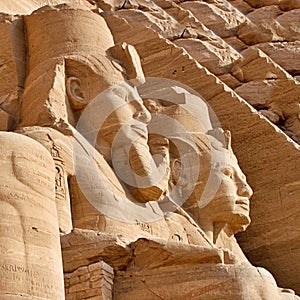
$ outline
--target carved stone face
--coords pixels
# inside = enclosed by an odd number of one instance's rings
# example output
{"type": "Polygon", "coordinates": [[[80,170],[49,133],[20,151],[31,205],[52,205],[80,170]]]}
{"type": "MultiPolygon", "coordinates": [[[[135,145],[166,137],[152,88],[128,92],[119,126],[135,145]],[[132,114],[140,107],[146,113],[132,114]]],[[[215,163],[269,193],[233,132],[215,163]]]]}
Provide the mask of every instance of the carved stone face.
{"type": "Polygon", "coordinates": [[[233,232],[243,231],[249,225],[250,221],[249,213],[250,211],[249,200],[253,193],[251,187],[247,184],[245,175],[244,175],[239,166],[235,155],[229,150],[224,149],[221,151],[225,151],[226,155],[225,163],[216,164],[213,168],[212,171],[213,182],[219,186],[214,197],[202,210],[205,217],[209,217],[213,223],[227,223],[233,232]]]}
{"type": "Polygon", "coordinates": [[[102,125],[97,138],[97,144],[96,148],[109,159],[111,159],[111,149],[114,148],[118,149],[121,148],[126,148],[128,151],[134,143],[143,144],[148,152],[147,141],[148,134],[147,125],[152,117],[144,105],[137,92],[136,89],[126,84],[111,87],[100,96],[105,100],[105,108],[106,113],[104,114],[106,118],[102,125]]]}

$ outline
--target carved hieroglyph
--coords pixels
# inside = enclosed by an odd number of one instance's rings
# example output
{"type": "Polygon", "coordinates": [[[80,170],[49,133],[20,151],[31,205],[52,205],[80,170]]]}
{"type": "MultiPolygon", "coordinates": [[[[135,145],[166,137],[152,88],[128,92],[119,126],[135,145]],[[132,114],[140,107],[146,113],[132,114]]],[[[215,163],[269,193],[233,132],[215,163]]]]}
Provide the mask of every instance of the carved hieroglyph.
{"type": "MultiPolygon", "coordinates": [[[[1,185],[2,220],[0,224],[1,254],[1,299],[20,297],[27,299],[87,299],[91,297],[121,299],[186,298],[214,299],[298,299],[292,291],[278,288],[274,278],[267,270],[252,266],[243,253],[234,236],[236,232],[244,231],[250,222],[249,200],[253,193],[231,149],[230,134],[218,128],[222,125],[210,107],[191,87],[198,87],[198,77],[187,86],[175,81],[158,78],[145,78],[139,56],[130,41],[141,51],[141,42],[149,45],[149,51],[155,51],[155,45],[166,49],[166,60],[175,55],[190,62],[187,68],[172,61],[166,73],[166,62],[150,72],[149,60],[155,62],[156,57],[147,56],[147,51],[140,53],[146,73],[167,76],[171,68],[173,77],[185,83],[196,74],[209,78],[212,87],[203,82],[203,94],[208,98],[224,88],[224,99],[232,99],[236,96],[175,44],[191,52],[194,58],[221,77],[231,70],[236,79],[245,82],[260,78],[251,73],[251,65],[198,21],[201,20],[224,39],[230,34],[232,46],[239,43],[232,37],[236,34],[246,44],[252,37],[246,30],[256,27],[236,9],[227,4],[227,13],[222,15],[226,3],[210,3],[186,2],[180,5],[173,3],[114,3],[99,1],[92,3],[78,0],[78,4],[65,4],[40,8],[21,20],[18,16],[1,15],[1,30],[8,46],[1,57],[10,68],[4,84],[1,83],[0,124],[2,131],[14,130],[14,133],[0,133],[3,179],[1,185]],[[216,45],[222,50],[216,51],[218,58],[227,51],[232,51],[216,68],[216,56],[206,64],[204,58],[216,45]],[[211,44],[202,43],[204,56],[193,52],[195,40],[202,35],[209,35],[211,44]],[[132,32],[141,27],[140,35],[144,38],[147,31],[149,39],[136,42],[132,32]],[[211,22],[205,21],[205,11],[219,16],[211,22]],[[126,9],[106,14],[100,8],[107,10],[122,6],[126,9]],[[219,25],[228,23],[233,14],[236,21],[218,31],[219,25]],[[15,66],[20,58],[26,59],[26,64],[15,66]],[[179,38],[174,44],[164,41],[175,37],[179,38]],[[185,15],[195,29],[188,27],[185,15]],[[137,25],[131,29],[127,27],[130,22],[137,25]],[[158,20],[155,30],[149,28],[158,20]],[[63,292],[63,271],[66,285],[63,292]],[[9,26],[15,29],[9,36],[9,26]],[[192,38],[189,44],[183,39],[192,38]],[[151,12],[143,12],[145,6],[151,12]],[[19,50],[15,39],[19,39],[19,50]]],[[[265,103],[285,122],[285,127],[297,134],[297,113],[292,104],[279,112],[276,100],[265,103]]],[[[256,55],[269,67],[266,77],[287,76],[285,72],[266,59],[260,50],[245,52],[244,57],[256,55]]],[[[227,76],[223,77],[236,88],[239,84],[227,76]]],[[[212,107],[219,111],[218,118],[224,120],[216,103],[212,101],[212,107]]],[[[266,36],[257,36],[259,41],[266,41],[266,36]]],[[[246,84],[235,89],[242,93],[246,84]]],[[[265,12],[257,11],[258,16],[263,16],[265,12]]],[[[19,13],[23,13],[21,7],[16,7],[19,13]]],[[[6,12],[12,8],[6,5],[6,12]]]]}

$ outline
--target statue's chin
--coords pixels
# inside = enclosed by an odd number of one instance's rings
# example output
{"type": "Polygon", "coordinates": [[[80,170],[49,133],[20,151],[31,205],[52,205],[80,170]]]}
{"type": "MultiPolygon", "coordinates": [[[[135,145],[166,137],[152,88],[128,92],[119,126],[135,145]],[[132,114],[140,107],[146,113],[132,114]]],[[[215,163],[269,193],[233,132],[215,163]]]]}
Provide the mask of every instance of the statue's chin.
{"type": "Polygon", "coordinates": [[[245,231],[251,222],[251,220],[249,216],[248,215],[240,214],[234,214],[234,215],[230,221],[230,222],[227,223],[229,230],[233,233],[231,234],[236,234],[236,233],[245,231]]]}

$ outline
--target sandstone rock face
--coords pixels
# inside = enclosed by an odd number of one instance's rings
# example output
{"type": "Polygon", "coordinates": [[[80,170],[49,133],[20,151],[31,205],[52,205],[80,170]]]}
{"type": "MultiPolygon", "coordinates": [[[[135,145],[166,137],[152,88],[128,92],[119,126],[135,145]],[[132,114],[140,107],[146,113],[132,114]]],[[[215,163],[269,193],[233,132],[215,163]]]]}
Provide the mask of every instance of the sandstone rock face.
{"type": "Polygon", "coordinates": [[[26,59],[25,52],[25,46],[22,22],[18,18],[9,15],[1,14],[0,21],[0,27],[1,45],[3,45],[0,56],[0,64],[1,68],[0,73],[1,78],[0,89],[0,105],[1,111],[5,111],[1,114],[5,119],[1,122],[3,130],[10,130],[14,129],[18,122],[20,113],[19,102],[19,96],[24,83],[26,70],[23,63],[26,59]],[[4,117],[4,113],[6,111],[6,116],[4,117]]]}
{"type": "Polygon", "coordinates": [[[169,0],[21,1],[0,1],[0,158],[1,164],[0,201],[1,205],[0,238],[1,242],[0,299],[149,299],[299,299],[292,290],[300,294],[299,173],[300,112],[299,87],[300,64],[299,27],[300,1],[271,0],[173,1],[169,0]]]}

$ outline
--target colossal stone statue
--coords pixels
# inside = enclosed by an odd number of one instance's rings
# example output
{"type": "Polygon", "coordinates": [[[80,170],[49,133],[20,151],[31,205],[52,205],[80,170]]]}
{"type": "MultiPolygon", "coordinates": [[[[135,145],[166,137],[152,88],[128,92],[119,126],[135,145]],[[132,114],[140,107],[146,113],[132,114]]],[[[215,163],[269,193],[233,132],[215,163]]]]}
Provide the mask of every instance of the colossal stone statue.
{"type": "MultiPolygon", "coordinates": [[[[134,79],[136,83],[142,80],[138,57],[132,47],[125,44],[115,47],[110,32],[103,18],[82,6],[61,5],[54,8],[50,7],[43,8],[25,18],[28,48],[28,74],[22,99],[21,120],[17,132],[24,135],[8,134],[1,134],[5,168],[1,169],[4,175],[10,174],[1,191],[3,207],[3,220],[9,219],[16,220],[7,228],[6,222],[2,222],[3,256],[4,261],[1,270],[2,285],[1,292],[6,297],[17,294],[28,299],[35,297],[43,299],[63,299],[62,261],[60,252],[59,233],[69,233],[74,226],[89,228],[94,224],[89,209],[99,217],[99,211],[92,207],[78,186],[79,171],[75,177],[77,170],[73,163],[73,151],[89,152],[91,146],[74,128],[83,110],[98,94],[124,79],[134,79]],[[55,32],[58,25],[64,26],[63,35],[57,36],[55,32]],[[13,142],[17,150],[11,151],[13,142]],[[12,192],[15,180],[16,190],[12,192]],[[41,222],[45,219],[50,223],[41,222]],[[15,240],[8,237],[16,236],[15,240]]],[[[146,124],[150,116],[132,85],[124,83],[122,87],[109,89],[104,96],[106,103],[105,107],[109,112],[109,129],[104,122],[100,135],[100,142],[96,145],[104,156],[99,153],[91,158],[97,165],[97,174],[103,182],[100,186],[98,178],[90,183],[98,190],[92,196],[106,199],[110,210],[113,206],[113,199],[118,198],[129,201],[124,188],[110,167],[111,158],[105,148],[110,148],[115,134],[123,125],[127,126],[115,147],[117,152],[129,143],[134,144],[132,138],[139,139],[135,152],[146,160],[151,158],[147,143],[147,131],[146,124]]],[[[144,159],[135,164],[142,173],[144,159]]],[[[92,229],[107,231],[99,221],[99,228],[92,227],[92,229]]],[[[88,164],[83,166],[87,173],[92,166],[88,164]]]]}
{"type": "MultiPolygon", "coordinates": [[[[57,169],[63,178],[65,196],[63,201],[57,200],[61,232],[69,232],[72,226],[107,231],[103,226],[104,220],[98,222],[98,229],[92,219],[101,217],[101,213],[91,205],[90,201],[99,203],[108,210],[113,210],[118,216],[124,214],[115,199],[119,197],[130,204],[132,200],[110,167],[118,161],[134,161],[133,165],[137,173],[147,174],[150,170],[149,164],[151,157],[147,143],[147,125],[150,116],[133,85],[125,82],[114,87],[114,85],[130,78],[135,83],[142,83],[143,77],[138,57],[133,47],[125,44],[115,46],[108,28],[103,18],[81,6],[77,7],[62,5],[55,8],[43,8],[25,18],[29,50],[29,72],[23,97],[22,118],[19,131],[38,140],[44,144],[54,143],[54,147],[66,153],[60,154],[63,164],[57,159],[57,169]],[[92,149],[88,141],[100,151],[89,156],[79,155],[92,149]],[[55,39],[56,23],[64,26],[63,34],[55,39]],[[35,99],[33,95],[38,87],[41,91],[39,97],[35,99]],[[72,199],[72,221],[69,199],[70,194],[72,199]],[[46,33],[45,43],[41,46],[40,41],[46,33]],[[34,104],[36,109],[34,113],[28,113],[34,104]],[[107,203],[101,203],[101,198],[106,199],[107,203]],[[103,181],[103,186],[99,185],[99,181],[103,181]],[[96,26],[99,31],[93,31],[96,26]],[[84,22],[88,18],[90,22],[84,22]],[[130,149],[124,149],[129,145],[130,149]],[[80,133],[85,135],[84,139],[80,133]],[[132,159],[126,156],[131,155],[132,159]]],[[[57,151],[52,151],[53,155],[57,155],[57,151]]]]}

